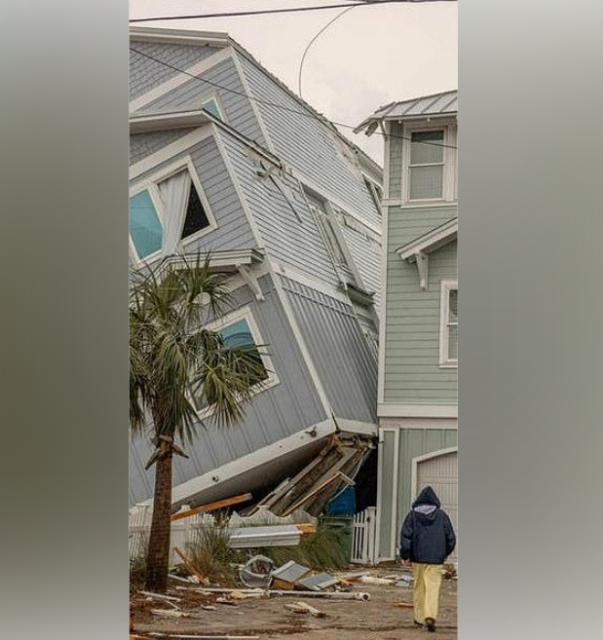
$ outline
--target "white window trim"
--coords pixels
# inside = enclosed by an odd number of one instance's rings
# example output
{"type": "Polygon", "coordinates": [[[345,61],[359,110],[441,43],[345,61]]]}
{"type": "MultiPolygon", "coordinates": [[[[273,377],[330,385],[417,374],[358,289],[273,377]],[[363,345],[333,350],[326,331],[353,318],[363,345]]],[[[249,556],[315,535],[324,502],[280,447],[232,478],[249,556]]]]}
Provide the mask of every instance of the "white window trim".
{"type": "MultiPolygon", "coordinates": [[[[205,329],[212,331],[217,332],[236,322],[242,320],[246,320],[252,337],[256,346],[265,344],[262,338],[256,321],[250,308],[247,306],[232,312],[204,326],[205,329]]],[[[269,355],[260,352],[260,357],[265,368],[268,374],[268,378],[263,384],[252,390],[251,398],[278,385],[280,382],[273,365],[272,360],[269,355]]],[[[200,420],[206,419],[212,416],[216,413],[216,409],[213,405],[196,411],[200,420]]],[[[194,407],[196,408],[195,401],[191,399],[194,407]]]]}
{"type": "Polygon", "coordinates": [[[163,235],[165,232],[164,215],[163,205],[158,188],[154,183],[149,183],[130,190],[129,197],[131,198],[145,191],[148,191],[159,219],[162,229],[162,245],[159,250],[144,257],[140,257],[134,243],[131,232],[129,232],[129,243],[131,256],[136,266],[141,266],[153,260],[161,255],[164,251],[163,240],[163,235]]]}
{"type": "MultiPolygon", "coordinates": [[[[183,249],[195,241],[215,230],[218,226],[195,168],[191,155],[186,155],[148,175],[142,180],[134,182],[130,192],[131,197],[147,189],[151,193],[163,227],[165,229],[164,221],[165,213],[159,190],[158,183],[163,181],[183,170],[187,170],[203,206],[209,225],[183,240],[179,239],[178,246],[183,249]]],[[[157,252],[143,259],[139,257],[135,249],[130,234],[130,244],[133,250],[132,257],[138,267],[163,254],[164,248],[157,252]]],[[[178,236],[181,236],[185,221],[186,213],[186,208],[179,223],[180,231],[178,236]]]]}
{"type": "Polygon", "coordinates": [[[201,106],[204,110],[206,103],[212,101],[212,100],[216,103],[220,117],[223,122],[228,123],[228,119],[226,118],[224,106],[222,101],[219,95],[215,91],[201,98],[201,106]]]}
{"type": "Polygon", "coordinates": [[[402,152],[402,162],[401,191],[403,204],[414,205],[426,205],[456,201],[457,196],[456,189],[457,178],[456,161],[456,137],[456,125],[451,121],[438,122],[407,123],[403,127],[404,142],[402,152]],[[412,133],[439,130],[444,131],[443,168],[443,177],[442,196],[438,198],[410,199],[410,171],[411,141],[412,133]]]}
{"type": "Polygon", "coordinates": [[[371,192],[371,196],[378,210],[378,214],[383,217],[383,204],[384,194],[383,187],[376,182],[372,177],[363,172],[362,176],[371,192]],[[382,190],[381,191],[381,199],[378,194],[378,189],[382,190]]]}
{"type": "Polygon", "coordinates": [[[441,283],[440,319],[440,337],[439,364],[440,368],[458,368],[458,359],[450,359],[448,356],[448,328],[449,306],[449,294],[451,290],[458,290],[458,281],[444,280],[441,283]]]}

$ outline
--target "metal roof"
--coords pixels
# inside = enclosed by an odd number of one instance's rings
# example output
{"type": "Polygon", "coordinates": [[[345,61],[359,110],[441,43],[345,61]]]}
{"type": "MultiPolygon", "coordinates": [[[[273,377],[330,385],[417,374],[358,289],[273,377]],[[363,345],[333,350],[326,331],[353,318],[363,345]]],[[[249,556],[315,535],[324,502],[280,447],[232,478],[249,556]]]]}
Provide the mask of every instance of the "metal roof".
{"type": "Polygon", "coordinates": [[[429,95],[398,102],[393,102],[380,108],[374,113],[362,122],[355,130],[356,133],[361,130],[371,123],[379,120],[383,120],[416,118],[439,115],[454,114],[458,113],[458,90],[454,90],[441,93],[429,95]]]}

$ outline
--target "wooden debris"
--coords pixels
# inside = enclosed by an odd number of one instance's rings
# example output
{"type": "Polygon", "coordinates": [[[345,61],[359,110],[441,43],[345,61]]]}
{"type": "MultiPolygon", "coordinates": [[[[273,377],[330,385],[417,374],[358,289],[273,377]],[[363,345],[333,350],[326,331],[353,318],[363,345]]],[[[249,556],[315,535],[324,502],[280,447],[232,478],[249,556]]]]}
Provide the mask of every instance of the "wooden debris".
{"type": "Polygon", "coordinates": [[[245,502],[246,502],[252,499],[252,494],[248,493],[210,503],[185,511],[175,513],[171,515],[171,520],[175,521],[193,516],[202,513],[206,513],[231,506],[245,502]]]}
{"type": "Polygon", "coordinates": [[[181,598],[151,592],[143,591],[139,591],[140,594],[157,599],[169,601],[174,602],[180,602],[181,598]]]}
{"type": "MultiPolygon", "coordinates": [[[[366,601],[370,600],[370,594],[365,592],[349,592],[327,591],[312,591],[290,590],[275,590],[243,589],[239,590],[235,589],[219,588],[199,588],[193,590],[199,593],[206,594],[218,594],[227,595],[234,591],[239,591],[243,593],[261,594],[267,597],[278,596],[296,596],[305,598],[312,597],[346,600],[355,600],[366,601]]],[[[256,597],[261,597],[257,594],[256,597]]]]}
{"type": "Polygon", "coordinates": [[[285,604],[284,607],[296,613],[305,614],[309,613],[315,617],[322,618],[326,617],[326,614],[308,604],[304,602],[298,602],[290,604],[285,604]]]}
{"type": "Polygon", "coordinates": [[[164,617],[173,617],[177,618],[184,617],[189,617],[190,614],[179,610],[172,609],[168,610],[158,609],[151,609],[151,613],[154,615],[164,617]]]}
{"type": "Polygon", "coordinates": [[[401,608],[412,609],[414,608],[414,604],[413,603],[403,602],[399,602],[395,604],[395,606],[401,608]]]}
{"type": "Polygon", "coordinates": [[[197,640],[260,640],[260,636],[244,636],[222,635],[201,635],[179,634],[168,634],[155,632],[151,632],[148,637],[163,638],[170,638],[192,640],[196,639],[197,640]]]}
{"type": "Polygon", "coordinates": [[[376,585],[394,585],[396,581],[395,579],[374,577],[375,576],[363,576],[357,580],[365,584],[376,585]]]}
{"type": "Polygon", "coordinates": [[[174,551],[180,558],[185,566],[189,571],[193,575],[199,580],[199,582],[205,586],[209,586],[210,581],[197,570],[178,547],[174,547],[174,551]]]}

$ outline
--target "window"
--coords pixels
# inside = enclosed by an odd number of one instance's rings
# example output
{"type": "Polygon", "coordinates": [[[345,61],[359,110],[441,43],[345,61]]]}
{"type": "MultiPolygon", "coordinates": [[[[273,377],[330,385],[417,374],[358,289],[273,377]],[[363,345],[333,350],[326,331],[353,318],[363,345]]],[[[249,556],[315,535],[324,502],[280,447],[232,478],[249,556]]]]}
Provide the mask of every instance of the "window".
{"type": "Polygon", "coordinates": [[[353,279],[352,272],[348,264],[346,256],[339,240],[334,226],[334,222],[327,213],[319,209],[313,209],[328,252],[331,259],[337,268],[348,277],[353,279]]]}
{"type": "Polygon", "coordinates": [[[381,216],[381,211],[382,191],[380,187],[369,179],[365,177],[364,179],[366,187],[370,194],[377,213],[381,216]]]}
{"type": "Polygon", "coordinates": [[[161,250],[163,245],[163,236],[164,232],[162,223],[158,213],[156,205],[149,189],[146,189],[131,197],[129,203],[129,226],[131,239],[137,254],[141,260],[147,258],[161,250]]]}
{"type": "Polygon", "coordinates": [[[445,367],[456,367],[458,364],[458,283],[451,281],[442,281],[441,304],[440,359],[440,366],[445,367]]]}
{"type": "MultiPolygon", "coordinates": [[[[268,357],[260,353],[256,345],[262,344],[256,326],[249,312],[220,328],[214,330],[220,337],[225,349],[249,347],[248,357],[261,366],[262,375],[256,384],[264,383],[258,390],[262,390],[277,383],[276,376],[270,372],[271,365],[268,357]]],[[[206,398],[199,393],[193,398],[197,410],[206,416],[211,415],[211,407],[208,403],[206,398]]]]}
{"type": "Polygon", "coordinates": [[[408,179],[409,183],[408,192],[408,200],[440,199],[444,197],[444,129],[417,131],[411,132],[410,154],[408,179]]]}
{"type": "Polygon", "coordinates": [[[159,175],[150,181],[130,198],[130,237],[135,256],[139,260],[144,260],[159,254],[168,255],[178,252],[180,243],[187,244],[217,227],[199,182],[190,156],[167,168],[159,175]]]}
{"type": "Polygon", "coordinates": [[[220,120],[224,120],[223,114],[221,109],[216,98],[212,98],[202,102],[202,108],[210,113],[220,120]]]}

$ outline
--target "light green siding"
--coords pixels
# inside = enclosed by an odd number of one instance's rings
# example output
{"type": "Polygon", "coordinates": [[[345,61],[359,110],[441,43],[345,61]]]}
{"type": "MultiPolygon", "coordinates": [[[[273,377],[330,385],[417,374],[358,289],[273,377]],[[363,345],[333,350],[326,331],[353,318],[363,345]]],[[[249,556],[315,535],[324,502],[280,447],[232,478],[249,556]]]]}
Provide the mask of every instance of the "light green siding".
{"type": "Polygon", "coordinates": [[[429,278],[427,291],[420,290],[416,265],[403,262],[391,248],[401,245],[389,241],[390,249],[387,272],[386,339],[384,378],[384,399],[386,403],[457,404],[457,369],[440,369],[439,355],[441,280],[457,279],[457,242],[453,241],[429,255],[429,278]]]}
{"type": "Polygon", "coordinates": [[[380,473],[381,492],[378,507],[380,515],[379,544],[379,556],[383,558],[391,557],[392,547],[396,553],[400,528],[415,496],[412,495],[412,462],[414,458],[458,445],[458,433],[456,429],[399,429],[399,449],[394,449],[395,430],[386,429],[383,433],[383,442],[381,446],[382,462],[380,473]],[[397,477],[393,478],[394,458],[398,455],[398,468],[397,477]],[[392,534],[392,518],[397,523],[392,534]],[[397,493],[397,499],[394,504],[393,496],[397,493]],[[393,489],[397,483],[397,492],[393,489]]]}
{"type": "Polygon", "coordinates": [[[391,123],[390,153],[389,160],[389,197],[394,199],[401,197],[401,184],[402,162],[402,147],[403,139],[401,138],[402,132],[402,127],[396,123],[391,123]]]}

